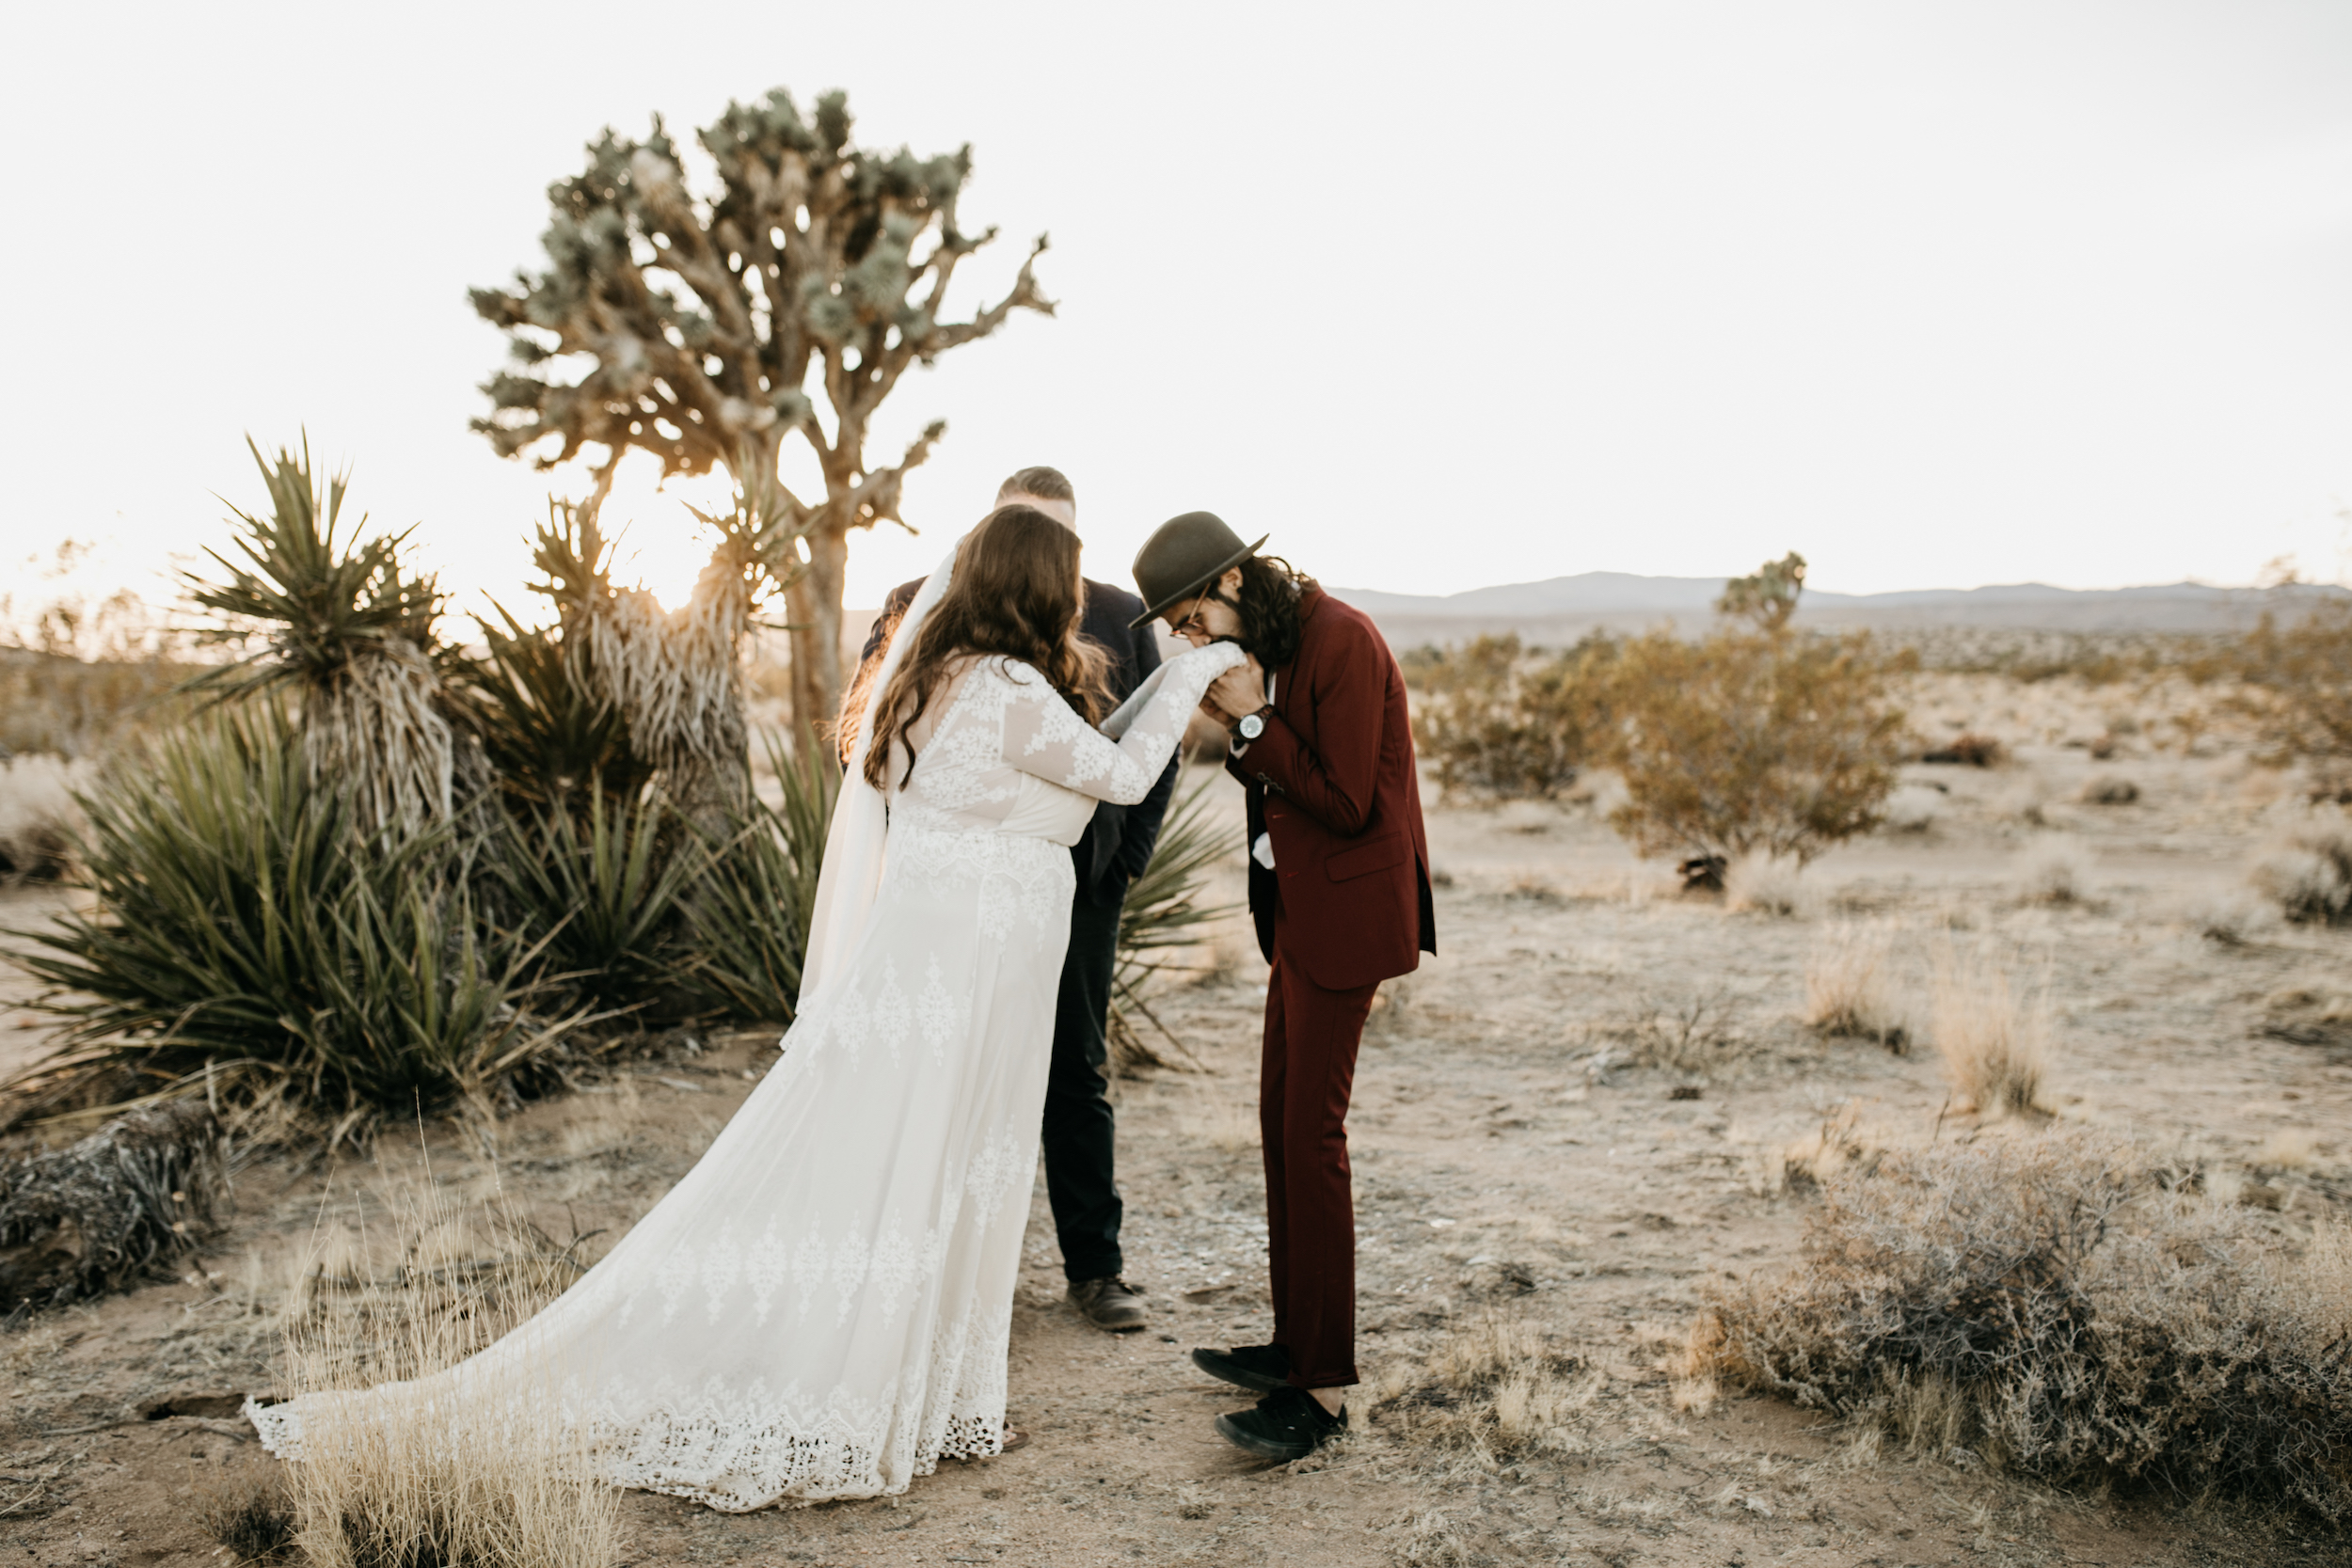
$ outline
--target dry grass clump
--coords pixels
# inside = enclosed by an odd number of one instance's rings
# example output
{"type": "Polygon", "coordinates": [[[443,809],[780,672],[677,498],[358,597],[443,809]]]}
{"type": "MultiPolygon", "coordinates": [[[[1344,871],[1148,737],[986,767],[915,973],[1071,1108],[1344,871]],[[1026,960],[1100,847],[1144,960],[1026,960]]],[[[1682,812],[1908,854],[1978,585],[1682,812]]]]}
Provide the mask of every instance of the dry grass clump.
{"type": "Polygon", "coordinates": [[[2243,945],[2280,921],[2280,910],[2249,890],[2233,889],[2203,894],[2189,904],[2185,913],[2185,923],[2194,933],[2226,946],[2243,945]]]}
{"type": "Polygon", "coordinates": [[[1906,784],[1899,786],[1890,795],[1884,807],[1883,827],[1888,832],[1905,833],[1927,833],[1932,830],[1947,803],[1944,792],[1926,785],[1906,784]]]}
{"type": "Polygon", "coordinates": [[[2352,828],[2335,822],[2304,831],[2267,853],[2253,869],[2249,880],[2257,891],[2276,904],[2288,921],[2332,925],[2352,918],[2352,828]]]}
{"type": "Polygon", "coordinates": [[[1667,996],[1644,997],[1636,1006],[1629,1019],[1611,1032],[1627,1046],[1631,1066],[1657,1068],[1686,1075],[1703,1073],[1727,1065],[1748,1053],[1751,1043],[1734,1027],[1734,1001],[1724,992],[1693,990],[1667,996]]]}
{"type": "Polygon", "coordinates": [[[1838,923],[1820,932],[1806,958],[1803,1022],[1827,1036],[1872,1038],[1897,1052],[1905,1049],[1910,1035],[1896,999],[1891,960],[1894,932],[1884,925],[1838,923]]]}
{"type": "Polygon", "coordinates": [[[283,1392],[307,1394],[286,1471],[297,1544],[311,1561],[331,1568],[431,1564],[453,1568],[602,1568],[620,1560],[618,1492],[598,1475],[583,1431],[564,1419],[558,1368],[525,1365],[483,1375],[457,1391],[443,1387],[429,1401],[371,1386],[425,1376],[456,1365],[524,1322],[577,1277],[581,1260],[513,1214],[469,1212],[430,1188],[396,1198],[389,1234],[327,1237],[290,1306],[282,1366],[283,1392]]]}
{"type": "Polygon", "coordinates": [[[42,755],[28,755],[0,759],[0,879],[60,878],[71,865],[74,842],[86,825],[83,811],[73,796],[95,783],[96,769],[92,762],[42,755]]]}
{"type": "Polygon", "coordinates": [[[284,1561],[294,1546],[295,1524],[292,1504],[282,1485],[274,1480],[258,1486],[215,1493],[199,1503],[196,1519],[199,1528],[241,1565],[284,1561]]]}
{"type": "Polygon", "coordinates": [[[1929,1454],[1967,1450],[1993,1464],[2071,1482],[2151,1484],[2195,1496],[2220,1490],[2295,1502],[2332,1521],[2352,1517],[2352,1240],[2324,1225],[2297,1259],[2268,1245],[2245,1210],[2160,1187],[2134,1148],[2111,1137],[2073,1130],[1887,1155],[1875,1168],[1830,1178],[1800,1266],[1786,1276],[1719,1293],[1694,1337],[1694,1362],[1723,1377],[1888,1431],[1929,1454]]]}
{"type": "Polygon", "coordinates": [[[2352,1045],[2352,994],[2333,985],[2324,984],[2285,989],[2267,997],[2260,1033],[2298,1044],[2335,1048],[2352,1045]]]}
{"type": "Polygon", "coordinates": [[[1999,962],[1981,951],[1971,953],[1946,949],[1938,955],[1932,976],[1931,1031],[1956,1096],[1968,1106],[1986,1116],[2038,1113],[2050,1056],[2050,1020],[2045,997],[2025,1002],[2016,995],[2009,975],[1999,962]]]}
{"type": "Polygon", "coordinates": [[[2140,797],[2139,786],[2131,780],[2112,775],[2093,778],[2083,785],[2078,798],[2084,804],[2104,805],[2120,805],[2137,802],[2140,797]]]}
{"type": "Polygon", "coordinates": [[[1800,917],[1809,906],[1811,889],[1802,881],[1803,864],[1796,858],[1753,854],[1735,860],[1724,871],[1725,908],[1735,911],[1752,911],[1788,918],[1800,917]]]}
{"type": "Polygon", "coordinates": [[[2082,847],[2067,839],[2050,839],[2034,846],[2020,856],[2013,878],[2018,896],[2028,902],[2061,905],[2082,902],[2089,897],[2092,879],[2091,861],[2082,847]]]}
{"type": "Polygon", "coordinates": [[[1372,1419],[1415,1441],[1466,1452],[1483,1463],[1531,1454],[1574,1455],[1592,1451],[1596,1401],[1606,1384],[1605,1374],[1561,1350],[1539,1325],[1527,1319],[1489,1312],[1448,1338],[1424,1366],[1395,1369],[1367,1391],[1372,1419]]]}

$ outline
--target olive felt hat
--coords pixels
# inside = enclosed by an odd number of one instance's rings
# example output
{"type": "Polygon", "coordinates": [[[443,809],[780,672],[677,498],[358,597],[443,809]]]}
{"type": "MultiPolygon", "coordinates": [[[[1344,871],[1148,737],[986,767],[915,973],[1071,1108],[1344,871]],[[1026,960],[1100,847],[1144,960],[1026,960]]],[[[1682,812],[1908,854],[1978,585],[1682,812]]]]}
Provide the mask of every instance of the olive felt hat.
{"type": "Polygon", "coordinates": [[[1271,535],[1247,546],[1220,518],[1205,511],[1182,514],[1160,526],[1145,542],[1131,568],[1140,594],[1150,608],[1130,625],[1137,627],[1216,581],[1223,573],[1251,557],[1271,535]]]}

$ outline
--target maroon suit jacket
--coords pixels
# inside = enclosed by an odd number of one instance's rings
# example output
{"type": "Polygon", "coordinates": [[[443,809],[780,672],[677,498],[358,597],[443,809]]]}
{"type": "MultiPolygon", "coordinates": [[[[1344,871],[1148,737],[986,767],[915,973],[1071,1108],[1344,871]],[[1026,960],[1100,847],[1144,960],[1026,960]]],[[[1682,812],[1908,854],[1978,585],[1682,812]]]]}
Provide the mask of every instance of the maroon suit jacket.
{"type": "Polygon", "coordinates": [[[1385,641],[1364,614],[1314,588],[1301,601],[1301,646],[1290,665],[1277,671],[1273,709],[1263,734],[1226,766],[1246,785],[1249,840],[1270,834],[1275,870],[1249,863],[1249,901],[1263,952],[1271,962],[1277,896],[1287,917],[1283,954],[1324,990],[1348,990],[1412,972],[1422,951],[1437,951],[1428,863],[1405,682],[1385,641]]]}

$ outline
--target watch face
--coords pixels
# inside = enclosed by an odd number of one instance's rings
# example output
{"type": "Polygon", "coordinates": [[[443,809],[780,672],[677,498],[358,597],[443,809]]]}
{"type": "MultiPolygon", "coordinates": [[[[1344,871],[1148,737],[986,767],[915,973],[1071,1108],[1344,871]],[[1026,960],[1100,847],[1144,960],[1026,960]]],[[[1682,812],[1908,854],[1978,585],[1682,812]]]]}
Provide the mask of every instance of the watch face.
{"type": "Polygon", "coordinates": [[[1255,739],[1263,734],[1264,724],[1262,717],[1251,713],[1241,720],[1237,727],[1240,734],[1247,739],[1255,739]]]}

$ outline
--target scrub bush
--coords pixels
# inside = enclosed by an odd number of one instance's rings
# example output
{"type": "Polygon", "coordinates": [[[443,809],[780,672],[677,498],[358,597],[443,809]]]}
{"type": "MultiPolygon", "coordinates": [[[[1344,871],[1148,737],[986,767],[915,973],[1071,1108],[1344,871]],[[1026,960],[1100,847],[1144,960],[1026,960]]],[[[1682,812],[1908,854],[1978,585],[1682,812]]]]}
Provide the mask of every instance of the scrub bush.
{"type": "Polygon", "coordinates": [[[1877,827],[1896,781],[1904,715],[1892,700],[1895,668],[1862,634],[1834,639],[1723,626],[1694,643],[1661,630],[1629,641],[1616,660],[1611,684],[1615,725],[1606,757],[1623,777],[1629,797],[1611,820],[1643,853],[1740,860],[1754,853],[1805,863],[1830,845],[1877,827]]]}
{"type": "Polygon", "coordinates": [[[2143,1154],[2118,1138],[2083,1130],[2055,1130],[2036,1135],[1899,1152],[1823,1177],[1823,1200],[1795,1271],[1720,1291],[1693,1335],[1694,1359],[1717,1376],[1891,1433],[1931,1456],[1966,1450],[1995,1465],[2072,1484],[2144,1484],[2189,1496],[2223,1492],[2297,1504],[2332,1522],[2352,1517],[2352,1240],[2324,1222],[2299,1250],[2273,1243],[2245,1209],[2166,1183],[2143,1154]]]}
{"type": "Polygon", "coordinates": [[[1416,658],[1414,726],[1417,749],[1437,764],[1440,785],[1445,791],[1487,799],[1556,798],[1573,784],[1604,736],[1610,708],[1609,677],[1616,644],[1605,637],[1593,637],[1545,661],[1523,647],[1517,634],[1480,637],[1465,646],[1416,658]]]}

